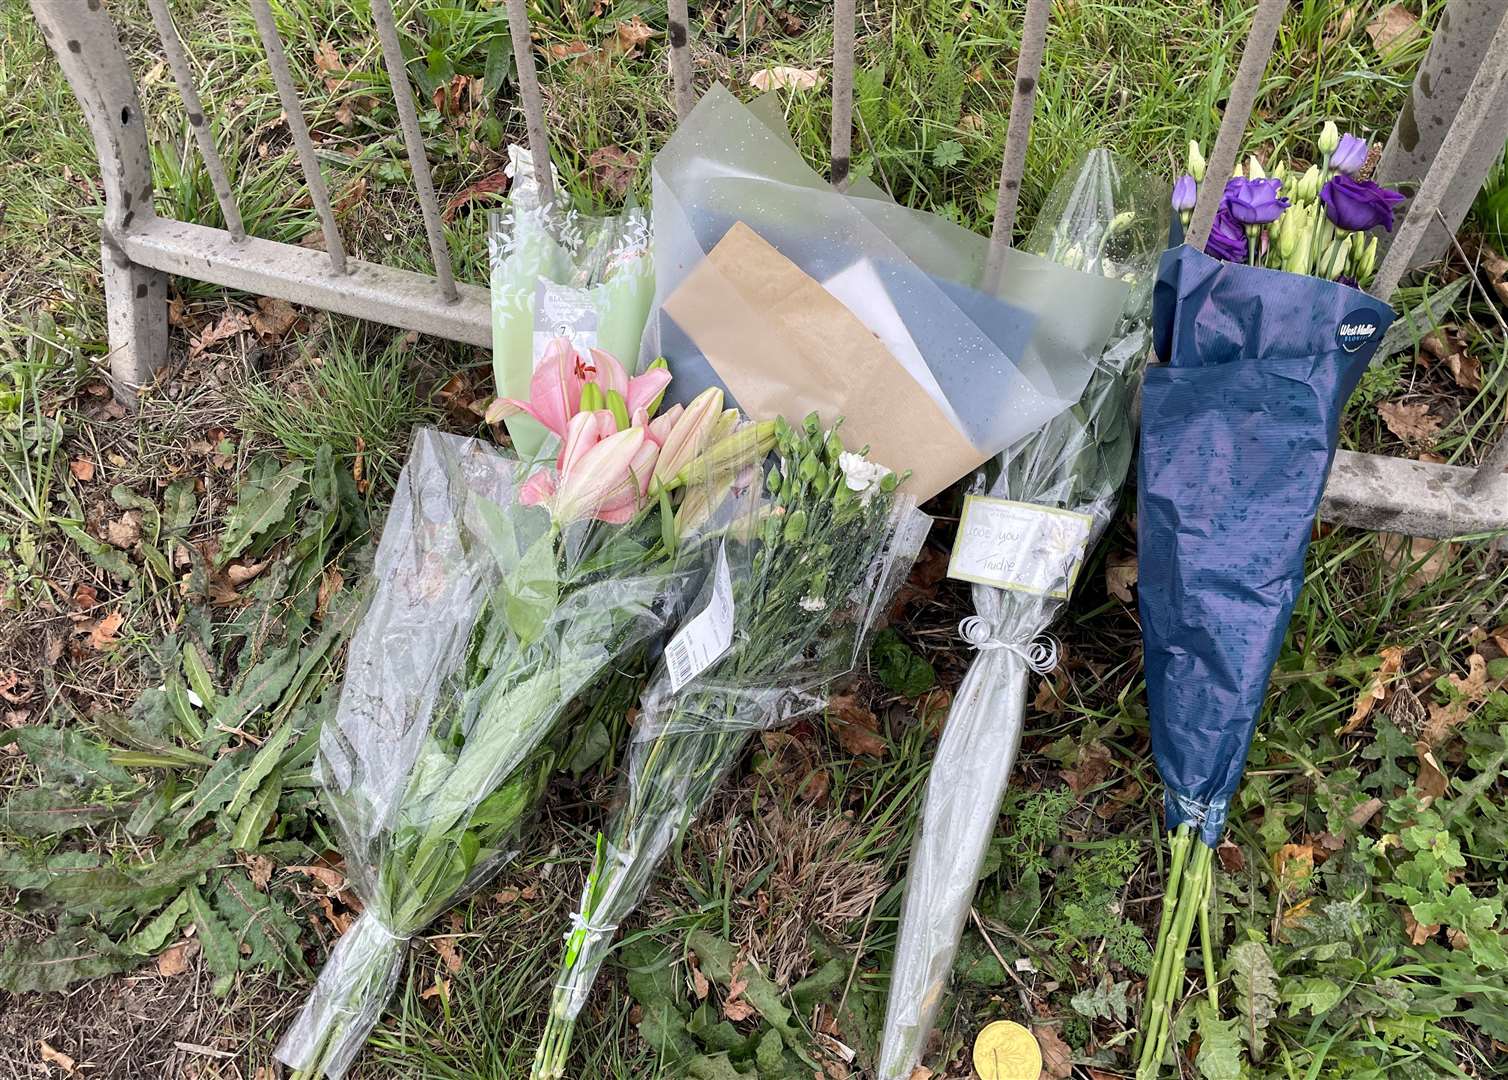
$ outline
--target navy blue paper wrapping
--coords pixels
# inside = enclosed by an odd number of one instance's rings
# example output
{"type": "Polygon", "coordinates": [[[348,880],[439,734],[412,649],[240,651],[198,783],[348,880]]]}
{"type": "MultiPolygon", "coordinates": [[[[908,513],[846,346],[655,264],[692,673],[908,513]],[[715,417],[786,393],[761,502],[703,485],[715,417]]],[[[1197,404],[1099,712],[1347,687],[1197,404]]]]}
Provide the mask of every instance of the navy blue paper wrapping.
{"type": "Polygon", "coordinates": [[[1138,582],[1153,753],[1164,787],[1167,828],[1190,823],[1209,846],[1217,844],[1242,773],[1272,670],[1303,581],[1306,548],[1336,447],[1343,408],[1394,317],[1391,307],[1351,287],[1311,277],[1216,260],[1185,245],[1166,252],[1161,263],[1153,301],[1154,348],[1160,361],[1145,373],[1138,480],[1138,582]]]}

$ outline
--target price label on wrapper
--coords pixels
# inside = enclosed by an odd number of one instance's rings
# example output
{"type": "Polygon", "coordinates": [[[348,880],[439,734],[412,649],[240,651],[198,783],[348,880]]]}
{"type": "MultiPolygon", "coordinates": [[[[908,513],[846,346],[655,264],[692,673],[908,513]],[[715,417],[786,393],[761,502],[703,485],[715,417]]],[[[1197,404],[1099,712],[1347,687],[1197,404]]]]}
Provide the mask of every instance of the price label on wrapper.
{"type": "Polygon", "coordinates": [[[598,314],[585,290],[541,279],[536,285],[533,343],[533,353],[536,365],[551,341],[559,337],[568,338],[579,353],[584,353],[598,345],[598,314]]]}
{"type": "Polygon", "coordinates": [[[1009,590],[1066,599],[1083,562],[1093,521],[1089,516],[1065,510],[983,496],[967,496],[948,568],[948,577],[1009,590]]]}
{"type": "Polygon", "coordinates": [[[665,653],[670,676],[672,693],[677,693],[688,683],[721,657],[731,646],[733,637],[734,603],[731,577],[724,548],[720,546],[713,574],[712,595],[706,607],[696,616],[685,623],[671,640],[665,653]]]}

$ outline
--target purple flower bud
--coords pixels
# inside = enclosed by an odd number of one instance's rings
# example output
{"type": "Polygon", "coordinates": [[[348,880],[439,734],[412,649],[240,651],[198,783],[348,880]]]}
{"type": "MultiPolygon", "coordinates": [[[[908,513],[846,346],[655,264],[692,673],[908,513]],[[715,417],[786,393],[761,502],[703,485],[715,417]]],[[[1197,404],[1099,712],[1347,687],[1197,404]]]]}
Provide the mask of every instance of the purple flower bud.
{"type": "Polygon", "coordinates": [[[1369,143],[1348,133],[1340,136],[1338,146],[1331,156],[1330,167],[1338,173],[1353,175],[1365,164],[1370,152],[1369,143]]]}
{"type": "Polygon", "coordinates": [[[1175,181],[1172,190],[1171,205],[1174,212],[1185,213],[1193,210],[1197,199],[1197,185],[1192,175],[1184,174],[1175,181]]]}
{"type": "Polygon", "coordinates": [[[1365,231],[1380,225],[1390,232],[1394,225],[1394,207],[1406,198],[1398,192],[1384,188],[1370,180],[1358,180],[1342,173],[1328,181],[1320,191],[1320,199],[1330,220],[1341,230],[1365,231]]]}
{"type": "Polygon", "coordinates": [[[1232,216],[1227,205],[1223,201],[1215,216],[1205,248],[1206,254],[1225,261],[1244,262],[1247,257],[1247,244],[1244,229],[1232,216]]]}
{"type": "Polygon", "coordinates": [[[1244,227],[1271,223],[1276,220],[1289,205],[1289,201],[1279,196],[1281,181],[1275,178],[1246,179],[1241,177],[1233,177],[1226,185],[1223,204],[1229,208],[1231,216],[1244,227]]]}

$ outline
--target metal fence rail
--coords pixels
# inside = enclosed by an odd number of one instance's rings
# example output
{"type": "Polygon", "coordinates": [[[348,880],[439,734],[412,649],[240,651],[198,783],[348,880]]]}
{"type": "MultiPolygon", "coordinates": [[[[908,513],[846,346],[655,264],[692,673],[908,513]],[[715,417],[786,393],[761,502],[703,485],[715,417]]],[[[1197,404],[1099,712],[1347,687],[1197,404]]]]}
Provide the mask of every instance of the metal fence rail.
{"type": "MultiPolygon", "coordinates": [[[[455,281],[390,0],[372,0],[372,12],[398,115],[435,272],[428,276],[347,257],[269,0],[249,1],[324,242],[324,253],[247,235],[167,0],[148,0],[151,15],[227,228],[220,229],[155,215],[146,127],[133,76],[102,0],[30,0],[33,13],[82,106],[99,156],[106,205],[102,225],[102,251],[113,381],[122,397],[132,396],[167,356],[166,274],[179,275],[485,347],[491,340],[488,290],[455,281]]],[[[1386,299],[1409,268],[1419,263],[1441,227],[1455,233],[1475,192],[1501,147],[1505,119],[1500,103],[1508,92],[1508,12],[1503,4],[1450,0],[1406,111],[1387,146],[1433,147],[1424,176],[1410,175],[1406,153],[1393,153],[1390,182],[1419,182],[1410,209],[1383,260],[1372,291],[1386,299]],[[1427,80],[1446,71],[1461,90],[1453,109],[1440,102],[1421,118],[1413,101],[1431,100],[1427,80]]],[[[1422,536],[1446,537],[1508,530],[1507,432],[1476,469],[1340,451],[1320,514],[1337,522],[1422,536]]],[[[985,281],[993,282],[1012,235],[1051,7],[1050,0],[1026,0],[985,281]]],[[[1287,1],[1259,0],[1210,159],[1210,176],[1231,173],[1287,1]]],[[[844,188],[851,167],[856,19],[855,0],[835,0],[831,181],[844,188]]],[[[506,0],[529,151],[544,200],[554,194],[543,105],[524,0],[506,0]]],[[[670,64],[676,113],[684,117],[697,100],[687,0],[667,0],[670,64]]],[[[1192,217],[1190,240],[1207,236],[1215,210],[1217,184],[1205,184],[1192,217]]]]}

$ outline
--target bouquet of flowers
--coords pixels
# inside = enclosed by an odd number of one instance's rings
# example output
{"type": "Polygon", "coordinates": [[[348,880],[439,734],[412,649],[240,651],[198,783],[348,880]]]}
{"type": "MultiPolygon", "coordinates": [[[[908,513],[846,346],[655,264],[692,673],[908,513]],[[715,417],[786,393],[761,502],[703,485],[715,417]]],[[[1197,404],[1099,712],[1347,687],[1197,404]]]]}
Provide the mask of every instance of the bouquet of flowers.
{"type": "MultiPolygon", "coordinates": [[[[584,353],[595,347],[635,365],[654,290],[650,224],[644,212],[633,206],[618,215],[594,218],[557,204],[541,204],[529,154],[517,145],[510,147],[511,198],[508,208],[490,214],[488,235],[491,266],[491,301],[494,379],[500,397],[523,397],[550,341],[563,336],[584,353]]],[[[506,421],[515,448],[524,457],[534,456],[544,444],[548,432],[529,416],[514,412],[506,421]]]]}
{"type": "MultiPolygon", "coordinates": [[[[845,449],[836,431],[824,431],[814,413],[796,428],[777,421],[777,461],[764,480],[770,496],[744,538],[726,537],[700,613],[679,630],[644,695],[629,751],[626,795],[602,836],[572,925],[532,1075],[553,1078],[564,1076],[574,1024],[621,922],[641,901],[658,863],[738,760],[752,733],[822,707],[828,684],[854,664],[867,634],[917,555],[931,521],[895,490],[899,476],[845,449]]],[[[758,473],[737,480],[756,494],[758,473]]]]}
{"type": "Polygon", "coordinates": [[[677,617],[708,547],[687,505],[711,506],[705,488],[764,456],[773,442],[773,425],[734,431],[716,393],[653,417],[668,376],[661,370],[631,380],[613,357],[555,342],[534,377],[531,398],[508,406],[529,413],[562,440],[554,462],[528,464],[476,440],[420,431],[403,473],[378,550],[372,595],[352,644],[337,715],[323,728],[316,774],[365,910],[333,950],[313,992],[277,1050],[299,1077],[341,1076],[362,1046],[397,980],[407,940],[504,861],[571,733],[561,730],[574,700],[612,668],[613,662],[677,617]]]}
{"type": "Polygon", "coordinates": [[[979,652],[955,695],[932,765],[906,883],[878,1069],[879,1080],[906,1080],[918,1063],[941,1002],[1023,731],[1028,670],[1045,671],[1055,663],[1056,646],[1040,636],[1062,609],[1081,562],[1112,516],[1131,460],[1133,425],[1131,406],[1149,333],[1150,280],[1166,219],[1151,183],[1101,149],[1064,178],[1041,215],[1027,249],[1083,272],[1121,279],[1133,285],[1120,326],[1100,357],[1079,401],[1001,454],[997,474],[985,495],[982,475],[966,502],[950,573],[972,581],[976,614],[960,624],[965,640],[979,652]]]}
{"type": "MultiPolygon", "coordinates": [[[[1318,142],[1320,162],[1301,174],[1278,165],[1268,177],[1256,161],[1226,184],[1205,253],[1183,245],[1164,254],[1154,294],[1154,347],[1160,363],[1149,368],[1144,381],[1138,491],[1138,584],[1153,755],[1164,784],[1171,863],[1140,1031],[1137,1077],[1154,1077],[1164,1056],[1194,925],[1199,922],[1210,1008],[1218,1007],[1207,907],[1213,888],[1213,855],[1240,779],[1272,669],[1303,581],[1305,553],[1336,446],[1343,408],[1395,315],[1387,304],[1355,288],[1372,276],[1377,241],[1366,230],[1391,226],[1399,195],[1357,176],[1370,156],[1367,144],[1326,124],[1318,142]]],[[[1190,173],[1175,186],[1174,206],[1187,221],[1204,168],[1197,144],[1190,144],[1190,173]]]]}

